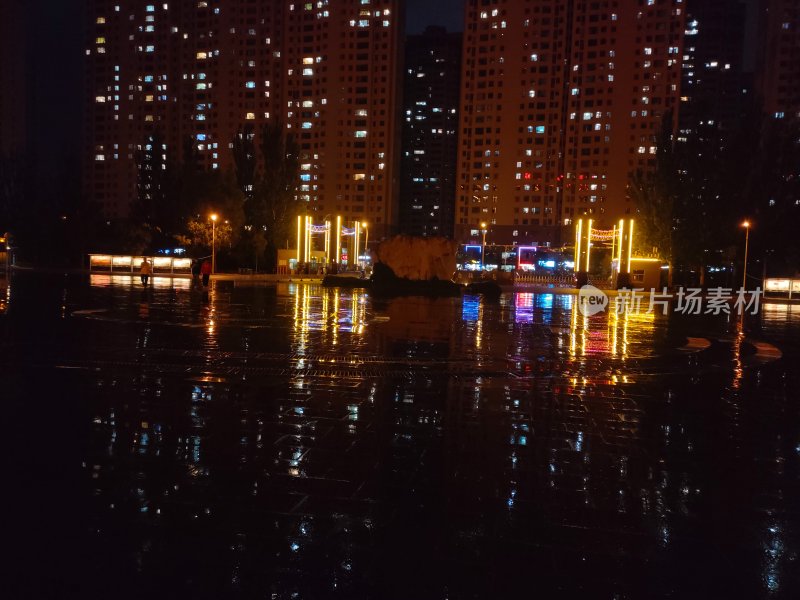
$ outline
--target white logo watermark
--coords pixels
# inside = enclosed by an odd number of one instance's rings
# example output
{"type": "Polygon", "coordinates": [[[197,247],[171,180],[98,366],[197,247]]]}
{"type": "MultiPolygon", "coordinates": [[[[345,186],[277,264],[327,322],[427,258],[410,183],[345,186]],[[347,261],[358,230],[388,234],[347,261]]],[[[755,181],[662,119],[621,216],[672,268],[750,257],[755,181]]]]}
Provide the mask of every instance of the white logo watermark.
{"type": "Polygon", "coordinates": [[[587,284],[580,288],[578,295],[578,309],[583,316],[593,316],[610,308],[614,313],[651,314],[660,311],[664,316],[670,313],[670,305],[675,303],[671,311],[675,313],[696,315],[705,314],[715,315],[726,314],[757,314],[763,292],[760,287],[752,290],[725,288],[709,288],[704,295],[702,288],[680,288],[674,293],[668,293],[665,287],[660,291],[653,288],[646,292],[643,288],[628,289],[624,288],[619,290],[611,303],[606,293],[592,285],[587,284]]]}
{"type": "Polygon", "coordinates": [[[609,303],[609,298],[602,290],[590,284],[586,284],[580,288],[578,296],[578,308],[582,315],[587,316],[591,316],[605,311],[609,303]]]}

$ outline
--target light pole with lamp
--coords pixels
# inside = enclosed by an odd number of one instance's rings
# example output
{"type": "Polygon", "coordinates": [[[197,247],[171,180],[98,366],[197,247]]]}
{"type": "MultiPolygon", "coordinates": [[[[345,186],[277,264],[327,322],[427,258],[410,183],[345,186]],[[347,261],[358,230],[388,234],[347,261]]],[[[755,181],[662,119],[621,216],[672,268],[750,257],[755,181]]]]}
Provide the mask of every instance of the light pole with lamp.
{"type": "Polygon", "coordinates": [[[210,216],[212,223],[212,274],[216,273],[215,272],[215,226],[218,216],[216,213],[212,213],[210,216]]]}
{"type": "Polygon", "coordinates": [[[484,221],[481,224],[482,239],[481,254],[481,270],[485,270],[485,249],[486,243],[487,225],[484,221]]]}
{"type": "Polygon", "coordinates": [[[749,244],[749,230],[751,225],[749,221],[745,220],[742,224],[746,231],[745,249],[744,260],[743,278],[742,283],[742,289],[746,290],[747,265],[749,244]]]}

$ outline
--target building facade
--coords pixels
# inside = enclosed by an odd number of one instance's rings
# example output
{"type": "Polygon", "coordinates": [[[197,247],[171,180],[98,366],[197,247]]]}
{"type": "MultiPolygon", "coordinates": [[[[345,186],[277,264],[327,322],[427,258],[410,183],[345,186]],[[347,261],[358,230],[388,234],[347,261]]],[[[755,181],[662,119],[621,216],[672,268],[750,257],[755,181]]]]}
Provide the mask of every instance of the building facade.
{"type": "Polygon", "coordinates": [[[761,7],[760,55],[758,64],[757,91],[763,104],[764,112],[776,119],[791,119],[800,118],[800,4],[795,0],[762,0],[761,7]]]}
{"type": "Polygon", "coordinates": [[[256,134],[266,122],[279,123],[297,140],[302,155],[298,196],[320,220],[327,214],[342,214],[345,221],[362,220],[381,226],[396,220],[396,148],[397,77],[401,17],[398,0],[322,0],[304,3],[285,0],[177,0],[154,3],[130,0],[91,0],[89,10],[90,42],[86,50],[88,73],[85,192],[110,219],[127,216],[137,196],[137,163],[142,152],[162,152],[163,161],[179,161],[190,151],[205,169],[233,168],[233,137],[256,134]]]}
{"type": "Polygon", "coordinates": [[[404,108],[401,157],[400,210],[400,231],[407,234],[425,236],[451,236],[454,224],[456,166],[458,146],[459,95],[462,35],[458,33],[448,33],[442,27],[430,27],[422,34],[407,37],[406,43],[403,100],[404,108]]]}
{"type": "Polygon", "coordinates": [[[681,134],[686,135],[700,127],[713,127],[728,130],[736,126],[752,91],[750,79],[745,72],[744,58],[746,8],[743,3],[726,0],[688,0],[684,42],[683,67],[679,116],[681,134]]]}
{"type": "Polygon", "coordinates": [[[584,216],[609,229],[614,221],[633,212],[626,190],[631,173],[654,167],[657,137],[665,114],[671,114],[675,125],[680,94],[681,58],[685,14],[682,0],[608,0],[603,2],[582,0],[468,0],[465,17],[455,235],[461,241],[478,241],[481,223],[488,223],[487,244],[558,243],[569,239],[573,220],[584,216]]]}

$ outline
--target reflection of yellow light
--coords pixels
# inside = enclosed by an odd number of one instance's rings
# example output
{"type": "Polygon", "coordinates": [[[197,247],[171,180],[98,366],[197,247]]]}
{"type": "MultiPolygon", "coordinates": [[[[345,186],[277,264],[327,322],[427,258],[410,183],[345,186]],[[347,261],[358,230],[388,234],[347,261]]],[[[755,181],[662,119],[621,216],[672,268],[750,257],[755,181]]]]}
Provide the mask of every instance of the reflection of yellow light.
{"type": "Polygon", "coordinates": [[[587,332],[589,328],[589,318],[587,314],[583,314],[583,319],[581,331],[581,356],[586,356],[587,332]]]}
{"type": "Polygon", "coordinates": [[[570,355],[574,357],[576,350],[576,341],[577,321],[578,307],[577,302],[574,302],[572,306],[572,310],[570,326],[570,355]]]}
{"type": "Polygon", "coordinates": [[[611,352],[612,356],[616,356],[618,349],[618,334],[619,316],[616,310],[609,313],[609,326],[611,329],[611,352]]]}
{"type": "Polygon", "coordinates": [[[340,307],[340,298],[338,292],[334,291],[333,319],[333,344],[334,346],[338,344],[338,339],[339,329],[338,318],[340,307]]]}

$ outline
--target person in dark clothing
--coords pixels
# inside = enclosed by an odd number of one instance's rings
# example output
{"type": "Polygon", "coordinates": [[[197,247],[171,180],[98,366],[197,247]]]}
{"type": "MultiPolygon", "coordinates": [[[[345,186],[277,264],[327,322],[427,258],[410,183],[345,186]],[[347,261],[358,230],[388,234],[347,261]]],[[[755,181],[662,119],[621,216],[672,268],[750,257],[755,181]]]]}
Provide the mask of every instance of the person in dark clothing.
{"type": "Polygon", "coordinates": [[[203,261],[200,270],[202,276],[203,287],[208,287],[209,283],[209,280],[212,269],[211,263],[207,259],[203,261]]]}
{"type": "Polygon", "coordinates": [[[200,261],[197,259],[192,260],[191,270],[193,283],[197,284],[200,283],[201,265],[200,261]]]}

